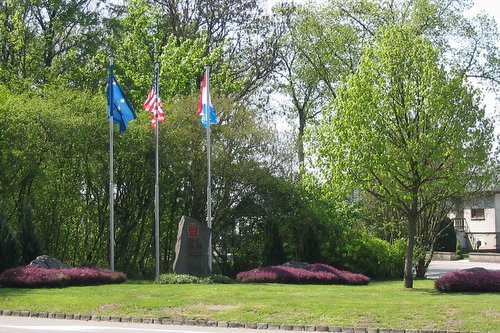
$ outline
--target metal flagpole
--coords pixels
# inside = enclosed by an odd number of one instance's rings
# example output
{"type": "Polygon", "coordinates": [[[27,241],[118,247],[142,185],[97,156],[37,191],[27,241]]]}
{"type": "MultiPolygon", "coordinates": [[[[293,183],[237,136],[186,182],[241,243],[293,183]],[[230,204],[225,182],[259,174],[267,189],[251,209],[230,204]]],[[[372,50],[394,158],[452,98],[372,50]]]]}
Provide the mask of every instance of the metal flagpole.
{"type": "Polygon", "coordinates": [[[207,124],[206,128],[207,142],[207,225],[210,230],[209,242],[208,249],[208,261],[210,271],[212,271],[212,232],[211,230],[212,226],[211,205],[212,207],[211,196],[211,157],[210,134],[210,105],[211,107],[209,84],[209,79],[210,67],[206,65],[205,69],[206,81],[206,101],[205,99],[206,107],[206,120],[207,124]]]}
{"type": "Polygon", "coordinates": [[[155,108],[155,147],[156,145],[155,152],[155,277],[158,278],[160,270],[159,235],[159,127],[158,118],[159,114],[158,110],[159,89],[159,82],[158,78],[159,74],[159,67],[158,63],[155,63],[155,88],[154,86],[156,96],[154,110],[155,108]]]}
{"type": "Polygon", "coordinates": [[[110,218],[109,232],[110,238],[110,267],[111,271],[114,271],[114,191],[113,168],[113,87],[114,81],[112,75],[113,57],[109,57],[110,67],[110,76],[108,85],[109,89],[108,96],[109,101],[108,101],[109,132],[109,194],[110,218]]]}

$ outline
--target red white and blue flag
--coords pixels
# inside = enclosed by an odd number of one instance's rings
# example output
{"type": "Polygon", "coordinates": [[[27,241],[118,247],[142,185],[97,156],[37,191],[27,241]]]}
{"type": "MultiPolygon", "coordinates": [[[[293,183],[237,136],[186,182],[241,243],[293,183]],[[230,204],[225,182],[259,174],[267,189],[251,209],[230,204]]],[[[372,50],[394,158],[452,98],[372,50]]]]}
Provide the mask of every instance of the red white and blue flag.
{"type": "Polygon", "coordinates": [[[203,80],[201,84],[200,93],[200,100],[198,106],[198,113],[201,117],[201,121],[204,127],[207,128],[207,104],[210,105],[209,110],[210,124],[217,124],[218,122],[215,110],[212,104],[209,89],[209,79],[206,72],[205,72],[203,80]]]}
{"type": "Polygon", "coordinates": [[[163,106],[160,99],[158,89],[158,72],[159,71],[155,70],[155,74],[152,85],[148,93],[147,99],[144,103],[143,106],[145,110],[152,113],[151,125],[154,130],[156,127],[156,120],[158,117],[158,123],[164,123],[164,115],[163,106]]]}

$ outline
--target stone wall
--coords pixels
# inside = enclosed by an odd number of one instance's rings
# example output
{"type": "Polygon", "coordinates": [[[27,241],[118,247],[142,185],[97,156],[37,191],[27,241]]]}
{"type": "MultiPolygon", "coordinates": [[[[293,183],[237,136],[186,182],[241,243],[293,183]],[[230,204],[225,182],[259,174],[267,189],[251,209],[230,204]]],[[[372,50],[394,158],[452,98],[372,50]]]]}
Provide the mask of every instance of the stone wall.
{"type": "Polygon", "coordinates": [[[469,261],[472,262],[485,262],[500,263],[500,253],[469,253],[469,261]]]}

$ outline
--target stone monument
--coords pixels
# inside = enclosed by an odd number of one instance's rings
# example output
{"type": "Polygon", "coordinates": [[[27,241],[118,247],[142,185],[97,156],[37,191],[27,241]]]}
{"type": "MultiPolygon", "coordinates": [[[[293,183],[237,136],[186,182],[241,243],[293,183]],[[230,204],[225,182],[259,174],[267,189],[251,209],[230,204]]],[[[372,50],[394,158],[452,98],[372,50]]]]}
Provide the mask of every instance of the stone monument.
{"type": "Polygon", "coordinates": [[[177,240],[175,249],[176,255],[173,267],[174,273],[179,274],[202,275],[206,275],[211,274],[211,272],[208,261],[209,242],[211,231],[206,224],[201,223],[191,217],[183,216],[179,222],[177,240]]]}

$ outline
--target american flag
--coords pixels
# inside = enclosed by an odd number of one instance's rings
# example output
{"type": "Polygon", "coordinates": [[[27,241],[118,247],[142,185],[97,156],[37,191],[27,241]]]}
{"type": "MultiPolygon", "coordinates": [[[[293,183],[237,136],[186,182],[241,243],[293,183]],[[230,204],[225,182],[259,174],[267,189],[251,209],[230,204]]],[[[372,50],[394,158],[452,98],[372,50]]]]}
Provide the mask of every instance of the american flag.
{"type": "Polygon", "coordinates": [[[151,125],[154,130],[156,127],[156,117],[158,117],[158,123],[164,123],[164,115],[163,106],[160,99],[158,92],[158,71],[155,71],[155,76],[152,85],[149,90],[147,98],[143,105],[145,110],[152,113],[151,125]]]}

